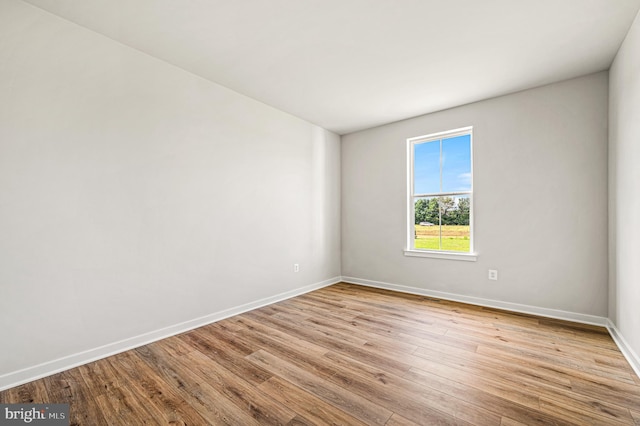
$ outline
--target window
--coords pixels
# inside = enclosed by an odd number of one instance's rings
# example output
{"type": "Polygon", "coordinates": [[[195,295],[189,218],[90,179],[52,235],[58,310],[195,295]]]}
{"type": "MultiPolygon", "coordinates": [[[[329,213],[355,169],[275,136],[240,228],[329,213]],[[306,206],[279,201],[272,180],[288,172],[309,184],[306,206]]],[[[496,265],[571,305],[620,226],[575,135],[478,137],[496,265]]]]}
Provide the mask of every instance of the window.
{"type": "Polygon", "coordinates": [[[408,139],[408,224],[407,247],[405,254],[413,256],[435,257],[470,260],[476,260],[473,251],[473,202],[472,127],[459,129],[408,139]]]}

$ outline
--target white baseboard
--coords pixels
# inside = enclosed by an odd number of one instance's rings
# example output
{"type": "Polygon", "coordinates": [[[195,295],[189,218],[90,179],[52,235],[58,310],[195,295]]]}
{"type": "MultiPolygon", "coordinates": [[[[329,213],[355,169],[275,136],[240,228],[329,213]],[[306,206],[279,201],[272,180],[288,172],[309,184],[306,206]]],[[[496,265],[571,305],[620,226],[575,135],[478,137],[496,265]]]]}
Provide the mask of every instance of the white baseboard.
{"type": "Polygon", "coordinates": [[[608,318],[500,301],[412,287],[351,277],[335,277],[330,279],[218,312],[126,339],[5,374],[0,376],[0,391],[7,389],[63,371],[132,349],[249,311],[319,289],[342,281],[348,283],[448,300],[552,318],[606,327],[617,345],[638,376],[640,377],[640,358],[627,343],[616,327],[608,318]]]}
{"type": "Polygon", "coordinates": [[[614,341],[637,375],[640,377],[640,358],[626,341],[623,336],[612,321],[608,320],[607,328],[614,341]]]}
{"type": "Polygon", "coordinates": [[[235,307],[153,331],[71,355],[5,374],[0,375],[0,391],[7,389],[63,371],[154,342],[169,337],[236,315],[271,304],[337,283],[341,281],[341,277],[335,277],[330,279],[235,307]]]}
{"type": "Polygon", "coordinates": [[[559,310],[499,301],[430,290],[376,281],[343,276],[342,281],[348,283],[401,292],[426,296],[441,299],[506,310],[516,312],[529,314],[587,324],[606,327],[614,341],[636,374],[640,378],[640,358],[633,350],[613,323],[608,318],[559,310]]]}
{"type": "Polygon", "coordinates": [[[453,301],[516,312],[581,323],[606,327],[608,323],[608,319],[603,317],[566,311],[500,301],[437,291],[382,282],[343,276],[342,281],[349,283],[358,284],[371,287],[395,291],[453,301]]]}

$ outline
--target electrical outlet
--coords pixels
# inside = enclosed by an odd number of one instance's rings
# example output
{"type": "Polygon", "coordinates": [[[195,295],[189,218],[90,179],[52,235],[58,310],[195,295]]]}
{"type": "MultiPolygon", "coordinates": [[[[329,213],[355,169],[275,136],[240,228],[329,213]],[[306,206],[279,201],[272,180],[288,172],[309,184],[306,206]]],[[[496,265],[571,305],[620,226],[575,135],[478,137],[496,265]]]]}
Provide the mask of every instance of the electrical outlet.
{"type": "Polygon", "coordinates": [[[488,279],[491,280],[498,280],[498,271],[496,270],[488,270],[488,279]]]}
{"type": "Polygon", "coordinates": [[[298,265],[297,263],[293,265],[294,272],[299,272],[299,263],[298,265]]]}

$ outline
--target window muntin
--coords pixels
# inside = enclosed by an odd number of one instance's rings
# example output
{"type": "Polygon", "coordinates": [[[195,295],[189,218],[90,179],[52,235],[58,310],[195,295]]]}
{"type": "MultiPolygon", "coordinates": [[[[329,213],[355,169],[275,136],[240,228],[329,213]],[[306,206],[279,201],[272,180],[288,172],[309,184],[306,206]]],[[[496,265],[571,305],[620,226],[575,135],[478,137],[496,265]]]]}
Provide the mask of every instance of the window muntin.
{"type": "Polygon", "coordinates": [[[472,212],[473,198],[472,173],[472,127],[466,128],[408,139],[409,184],[408,199],[408,230],[407,245],[408,249],[429,252],[443,252],[468,254],[473,252],[472,212]]]}

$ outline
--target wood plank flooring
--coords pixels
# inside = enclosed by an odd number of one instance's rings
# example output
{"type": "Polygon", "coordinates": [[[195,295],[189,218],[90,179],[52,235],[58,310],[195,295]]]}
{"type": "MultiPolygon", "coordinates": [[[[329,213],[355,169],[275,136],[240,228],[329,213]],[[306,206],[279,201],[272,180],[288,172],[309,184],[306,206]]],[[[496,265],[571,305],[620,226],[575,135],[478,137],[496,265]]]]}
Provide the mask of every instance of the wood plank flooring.
{"type": "Polygon", "coordinates": [[[217,425],[304,425],[315,424],[372,425],[640,425],[640,382],[604,328],[560,321],[341,283],[266,307],[33,382],[0,393],[0,403],[70,403],[71,425],[129,425],[156,424],[217,425]]]}

